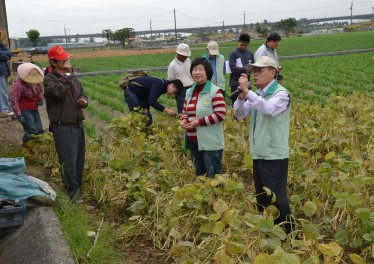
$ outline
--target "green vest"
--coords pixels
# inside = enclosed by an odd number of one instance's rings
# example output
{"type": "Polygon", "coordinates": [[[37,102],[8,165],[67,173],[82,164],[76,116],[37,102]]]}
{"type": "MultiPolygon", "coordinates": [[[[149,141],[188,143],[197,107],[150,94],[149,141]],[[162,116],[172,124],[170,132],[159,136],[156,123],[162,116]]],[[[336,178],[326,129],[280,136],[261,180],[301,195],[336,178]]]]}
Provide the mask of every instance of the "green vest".
{"type": "MultiPolygon", "coordinates": [[[[273,117],[264,115],[255,109],[252,110],[250,137],[250,150],[253,159],[275,160],[289,158],[289,149],[288,145],[290,125],[290,102],[287,109],[281,113],[273,117]]],[[[262,97],[267,101],[273,97],[277,92],[282,91],[288,92],[286,89],[275,81],[269,88],[262,97]]]]}
{"type": "MultiPolygon", "coordinates": [[[[220,150],[224,148],[224,143],[223,122],[213,125],[205,126],[196,126],[197,131],[198,145],[199,151],[206,150],[204,151],[220,150]]],[[[207,81],[206,85],[200,93],[198,99],[196,109],[196,117],[199,119],[214,113],[213,109],[212,100],[215,95],[220,88],[214,85],[209,81],[207,81]]],[[[186,101],[187,105],[188,105],[192,97],[196,83],[186,91],[186,101]]],[[[187,136],[185,136],[185,147],[188,147],[186,143],[187,139],[187,136]]]]}
{"type": "MultiPolygon", "coordinates": [[[[216,85],[224,91],[225,91],[225,80],[224,71],[225,63],[224,56],[220,54],[219,53],[216,57],[215,61],[216,63],[216,68],[217,80],[214,79],[214,74],[212,77],[212,81],[211,79],[212,84],[216,85]]],[[[204,55],[204,56],[209,62],[209,55],[207,51],[204,55]]]]}

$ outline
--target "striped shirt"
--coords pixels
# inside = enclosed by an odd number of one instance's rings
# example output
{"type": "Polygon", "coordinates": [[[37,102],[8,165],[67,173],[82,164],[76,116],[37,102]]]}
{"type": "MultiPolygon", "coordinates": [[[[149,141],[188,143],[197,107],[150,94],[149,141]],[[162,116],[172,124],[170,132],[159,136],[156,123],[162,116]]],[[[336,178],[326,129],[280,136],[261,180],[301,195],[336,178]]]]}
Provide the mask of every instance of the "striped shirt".
{"type": "MultiPolygon", "coordinates": [[[[223,121],[225,119],[226,115],[225,101],[221,90],[218,90],[214,97],[212,98],[213,114],[203,117],[199,119],[199,126],[207,126],[216,124],[223,121]]],[[[198,100],[198,96],[203,89],[205,84],[201,85],[196,85],[191,99],[188,105],[185,99],[184,104],[182,119],[186,120],[190,122],[196,119],[196,108],[198,100]]],[[[197,132],[196,128],[191,130],[187,130],[188,140],[197,141],[197,132]]]]}
{"type": "Polygon", "coordinates": [[[12,92],[10,98],[13,109],[17,117],[21,115],[21,110],[37,110],[38,108],[37,101],[44,99],[42,94],[43,90],[41,84],[28,85],[20,79],[17,79],[14,83],[12,92]]]}

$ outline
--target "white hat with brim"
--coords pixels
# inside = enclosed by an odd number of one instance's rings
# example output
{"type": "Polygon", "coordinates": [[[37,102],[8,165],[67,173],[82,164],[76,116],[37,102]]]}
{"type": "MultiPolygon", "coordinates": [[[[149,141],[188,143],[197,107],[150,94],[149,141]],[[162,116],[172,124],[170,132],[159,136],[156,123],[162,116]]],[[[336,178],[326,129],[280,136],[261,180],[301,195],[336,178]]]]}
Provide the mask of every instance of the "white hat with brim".
{"type": "Polygon", "coordinates": [[[188,45],[183,43],[179,44],[177,48],[176,53],[183,56],[189,57],[191,56],[191,52],[188,45]]]}
{"type": "Polygon", "coordinates": [[[276,69],[277,68],[277,64],[276,63],[272,58],[266,56],[262,56],[258,58],[254,64],[250,64],[250,68],[257,67],[261,68],[266,67],[272,67],[276,69]]]}
{"type": "Polygon", "coordinates": [[[17,71],[19,78],[23,80],[25,82],[32,84],[42,83],[44,79],[44,74],[42,70],[37,66],[31,63],[23,63],[18,66],[17,71]]]}

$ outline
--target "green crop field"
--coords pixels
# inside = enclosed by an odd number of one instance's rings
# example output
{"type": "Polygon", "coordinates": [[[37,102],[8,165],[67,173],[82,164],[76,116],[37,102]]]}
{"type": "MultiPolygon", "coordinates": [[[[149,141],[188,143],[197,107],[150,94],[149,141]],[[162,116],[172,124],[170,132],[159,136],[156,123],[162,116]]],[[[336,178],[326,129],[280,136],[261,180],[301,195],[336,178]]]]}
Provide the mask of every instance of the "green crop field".
{"type": "MultiPolygon", "coordinates": [[[[288,38],[284,37],[281,42],[278,52],[278,56],[283,56],[307,54],[361,49],[374,48],[374,31],[368,31],[366,32],[360,32],[344,33],[332,35],[294,37],[288,38]]],[[[82,59],[84,60],[76,59],[73,60],[74,65],[80,68],[83,72],[104,71],[123,69],[128,69],[145,68],[167,66],[174,57],[176,53],[172,53],[147,55],[98,58],[82,59]]],[[[220,52],[227,59],[230,52],[237,44],[236,42],[220,43],[220,52]]],[[[200,44],[196,45],[191,45],[192,53],[192,59],[203,55],[206,50],[206,44],[203,45],[200,44]]],[[[255,52],[258,47],[263,44],[264,40],[252,40],[250,44],[249,49],[255,52]]],[[[47,63],[42,63],[44,67],[47,63]]]]}
{"type": "MultiPolygon", "coordinates": [[[[86,199],[100,206],[99,213],[105,217],[107,225],[114,228],[115,249],[120,252],[150,244],[154,263],[356,263],[374,263],[374,58],[374,52],[337,56],[329,56],[281,61],[284,77],[283,85],[290,91],[292,99],[288,191],[293,215],[298,225],[293,233],[287,237],[281,226],[272,223],[278,212],[271,206],[262,215],[256,211],[256,199],[252,182],[252,166],[249,151],[248,132],[249,120],[234,121],[230,110],[224,124],[225,134],[225,145],[223,161],[223,173],[212,180],[203,177],[195,178],[192,161],[182,147],[183,133],[178,120],[163,113],[157,114],[151,128],[145,128],[146,116],[135,113],[129,114],[123,96],[123,92],[118,86],[121,75],[82,77],[81,81],[91,103],[87,110],[94,117],[107,123],[110,128],[104,132],[87,120],[87,145],[84,190],[86,199]],[[114,117],[113,112],[120,114],[119,118],[114,117]]],[[[283,40],[279,55],[302,54],[373,47],[374,31],[327,36],[297,37],[283,40]]],[[[144,68],[167,65],[175,56],[171,54],[78,60],[73,63],[86,71],[144,68]]],[[[51,134],[47,133],[34,144],[34,158],[52,170],[51,181],[62,188],[51,134]]],[[[77,241],[73,253],[81,263],[91,263],[80,247],[75,232],[63,229],[69,241],[77,241]]],[[[170,107],[175,107],[175,101],[165,96],[160,99],[170,107]]],[[[227,54],[236,44],[231,42],[220,49],[227,54]]],[[[205,47],[200,45],[193,49],[194,57],[203,52],[205,47]]],[[[155,76],[166,78],[166,72],[151,72],[155,76]]],[[[109,255],[100,263],[112,263],[109,255]]],[[[253,48],[260,45],[261,41],[253,41],[253,48]]],[[[115,263],[127,263],[125,258],[115,263]]],[[[91,254],[99,254],[94,247],[91,254]]]]}

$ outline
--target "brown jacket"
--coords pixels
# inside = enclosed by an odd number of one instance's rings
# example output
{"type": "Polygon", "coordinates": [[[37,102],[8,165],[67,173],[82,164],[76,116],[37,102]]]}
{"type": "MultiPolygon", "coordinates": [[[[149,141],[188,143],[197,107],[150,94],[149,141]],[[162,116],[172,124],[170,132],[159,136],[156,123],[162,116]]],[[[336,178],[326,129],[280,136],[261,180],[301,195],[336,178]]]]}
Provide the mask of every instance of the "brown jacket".
{"type": "Polygon", "coordinates": [[[82,109],[78,105],[78,100],[82,98],[88,100],[84,93],[83,88],[80,82],[76,76],[65,77],[53,70],[53,71],[45,75],[44,82],[44,95],[46,102],[48,117],[51,123],[58,123],[68,125],[79,125],[85,118],[82,109]]]}

